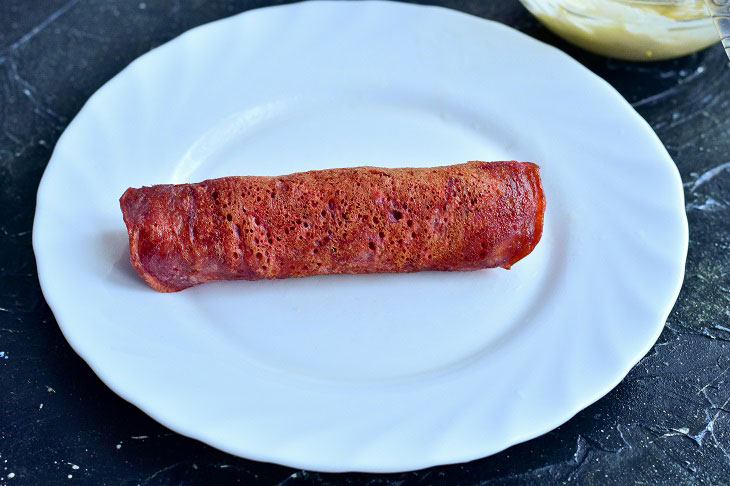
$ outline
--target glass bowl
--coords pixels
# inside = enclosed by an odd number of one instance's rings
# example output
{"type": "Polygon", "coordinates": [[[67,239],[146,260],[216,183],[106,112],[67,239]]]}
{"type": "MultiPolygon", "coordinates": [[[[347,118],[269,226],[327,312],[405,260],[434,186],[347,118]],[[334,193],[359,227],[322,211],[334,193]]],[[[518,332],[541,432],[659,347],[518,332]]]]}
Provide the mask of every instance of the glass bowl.
{"type": "Polygon", "coordinates": [[[520,0],[523,5],[549,29],[573,44],[595,53],[625,60],[642,61],[660,60],[682,56],[702,49],[719,40],[711,18],[702,0],[520,0]]]}

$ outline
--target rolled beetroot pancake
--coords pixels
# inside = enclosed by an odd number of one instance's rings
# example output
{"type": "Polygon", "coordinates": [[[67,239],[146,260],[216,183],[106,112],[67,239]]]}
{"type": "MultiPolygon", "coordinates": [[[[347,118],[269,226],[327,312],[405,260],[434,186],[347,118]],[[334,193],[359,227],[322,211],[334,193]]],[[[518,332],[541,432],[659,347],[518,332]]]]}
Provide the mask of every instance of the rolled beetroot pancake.
{"type": "Polygon", "coordinates": [[[513,162],[472,162],[444,167],[391,169],[368,167],[321,170],[276,177],[227,177],[194,184],[162,185],[127,190],[119,200],[129,235],[131,261],[138,274],[157,291],[172,292],[211,280],[249,280],[302,277],[324,274],[472,270],[496,267],[508,268],[531,252],[541,238],[545,203],[537,164],[513,162]]]}

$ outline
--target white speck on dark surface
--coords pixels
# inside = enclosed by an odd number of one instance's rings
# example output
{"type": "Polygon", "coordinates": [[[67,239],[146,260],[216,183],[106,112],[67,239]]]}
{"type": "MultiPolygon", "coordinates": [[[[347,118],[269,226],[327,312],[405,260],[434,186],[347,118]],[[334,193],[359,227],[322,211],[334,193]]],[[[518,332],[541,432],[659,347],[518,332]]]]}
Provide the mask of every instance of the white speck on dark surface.
{"type": "Polygon", "coordinates": [[[730,161],[728,161],[711,168],[705,171],[699,175],[690,188],[690,192],[695,192],[698,188],[712,180],[722,172],[730,168],[730,161]]]}
{"type": "Polygon", "coordinates": [[[727,205],[718,201],[711,197],[706,197],[702,203],[686,203],[686,211],[698,210],[699,211],[716,211],[724,209],[728,206],[727,205]]]}

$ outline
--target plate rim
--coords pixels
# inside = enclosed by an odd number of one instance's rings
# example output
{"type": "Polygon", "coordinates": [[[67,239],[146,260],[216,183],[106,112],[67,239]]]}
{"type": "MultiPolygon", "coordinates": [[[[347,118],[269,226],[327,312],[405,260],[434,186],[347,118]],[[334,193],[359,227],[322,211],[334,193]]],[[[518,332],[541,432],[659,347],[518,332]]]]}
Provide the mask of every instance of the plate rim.
{"type": "MultiPolygon", "coordinates": [[[[103,92],[108,85],[145,57],[180,42],[182,38],[196,34],[205,29],[214,29],[216,25],[261,10],[300,8],[317,8],[317,4],[336,4],[345,8],[352,8],[356,4],[379,4],[387,8],[387,4],[396,4],[415,9],[428,9],[451,15],[469,17],[490,24],[490,28],[503,29],[524,37],[573,63],[577,71],[582,71],[603,87],[604,91],[611,94],[615,102],[624,106],[644,129],[647,136],[661,152],[680,189],[682,185],[679,169],[659,138],[647,122],[613,86],[579,62],[556,47],[541,41],[499,22],[445,7],[384,0],[362,0],[358,2],[341,2],[334,0],[315,0],[251,9],[196,26],[137,57],[105,82],[89,97],[58,139],[38,186],[32,233],[32,243],[39,282],[44,297],[64,337],[74,351],[109,389],[159,423],[177,433],[210,445],[222,451],[248,459],[284,465],[289,467],[327,472],[364,472],[389,473],[416,470],[434,466],[462,463],[490,456],[527,441],[543,435],[566,423],[578,413],[593,404],[613,390],[654,346],[679,295],[684,281],[689,242],[689,231],[686,213],[682,211],[681,226],[682,256],[676,263],[680,270],[670,299],[661,311],[662,323],[653,330],[651,337],[637,354],[630,359],[622,360],[624,365],[614,371],[614,379],[592,396],[581,395],[561,414],[554,414],[555,419],[548,426],[537,428],[532,432],[520,435],[508,441],[501,447],[461,455],[453,460],[435,463],[428,460],[420,462],[411,458],[407,467],[374,467],[360,468],[338,467],[316,463],[296,460],[250,450],[244,452],[234,451],[229,445],[216,441],[181,423],[168,419],[163,412],[159,412],[142,405],[122,386],[115,386],[115,379],[105,373],[90,353],[86,351],[84,345],[73,337],[63,322],[67,322],[66,309],[49,284],[48,271],[38,250],[42,244],[39,240],[38,231],[46,205],[42,201],[42,194],[47,192],[49,168],[58,166],[57,155],[63,148],[65,139],[89,104],[103,92]]],[[[685,201],[684,191],[678,193],[682,209],[685,201]]]]}

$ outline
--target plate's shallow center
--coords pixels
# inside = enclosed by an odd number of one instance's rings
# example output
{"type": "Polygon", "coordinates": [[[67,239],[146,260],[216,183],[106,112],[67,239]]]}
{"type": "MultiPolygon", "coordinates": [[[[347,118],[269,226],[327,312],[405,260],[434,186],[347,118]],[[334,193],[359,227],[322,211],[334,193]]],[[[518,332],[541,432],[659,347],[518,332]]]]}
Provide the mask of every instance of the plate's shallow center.
{"type": "MultiPolygon", "coordinates": [[[[431,272],[405,275],[333,276],[266,282],[229,282],[215,283],[188,290],[200,317],[200,325],[216,327],[224,338],[239,348],[243,356],[267,366],[314,378],[351,381],[390,379],[443,370],[475,357],[529,322],[530,312],[514,313],[528,302],[538,301],[544,289],[550,243],[546,237],[535,253],[509,271],[503,269],[450,273],[431,272]]],[[[497,127],[484,118],[440,100],[404,96],[380,97],[378,103],[362,95],[313,103],[280,101],[237,112],[210,129],[195,142],[172,176],[178,182],[232,175],[275,175],[320,168],[357,165],[418,166],[441,165],[476,160],[529,159],[533,157],[508,127],[497,127]]]]}
{"type": "Polygon", "coordinates": [[[518,127],[508,127],[498,113],[474,112],[454,101],[410,93],[363,91],[339,94],[335,97],[303,99],[282,99],[238,110],[207,129],[190,147],[174,169],[170,181],[176,183],[195,182],[209,178],[237,175],[276,175],[326,168],[368,165],[393,167],[450,165],[475,160],[527,160],[540,158],[539,150],[518,127]]]}

